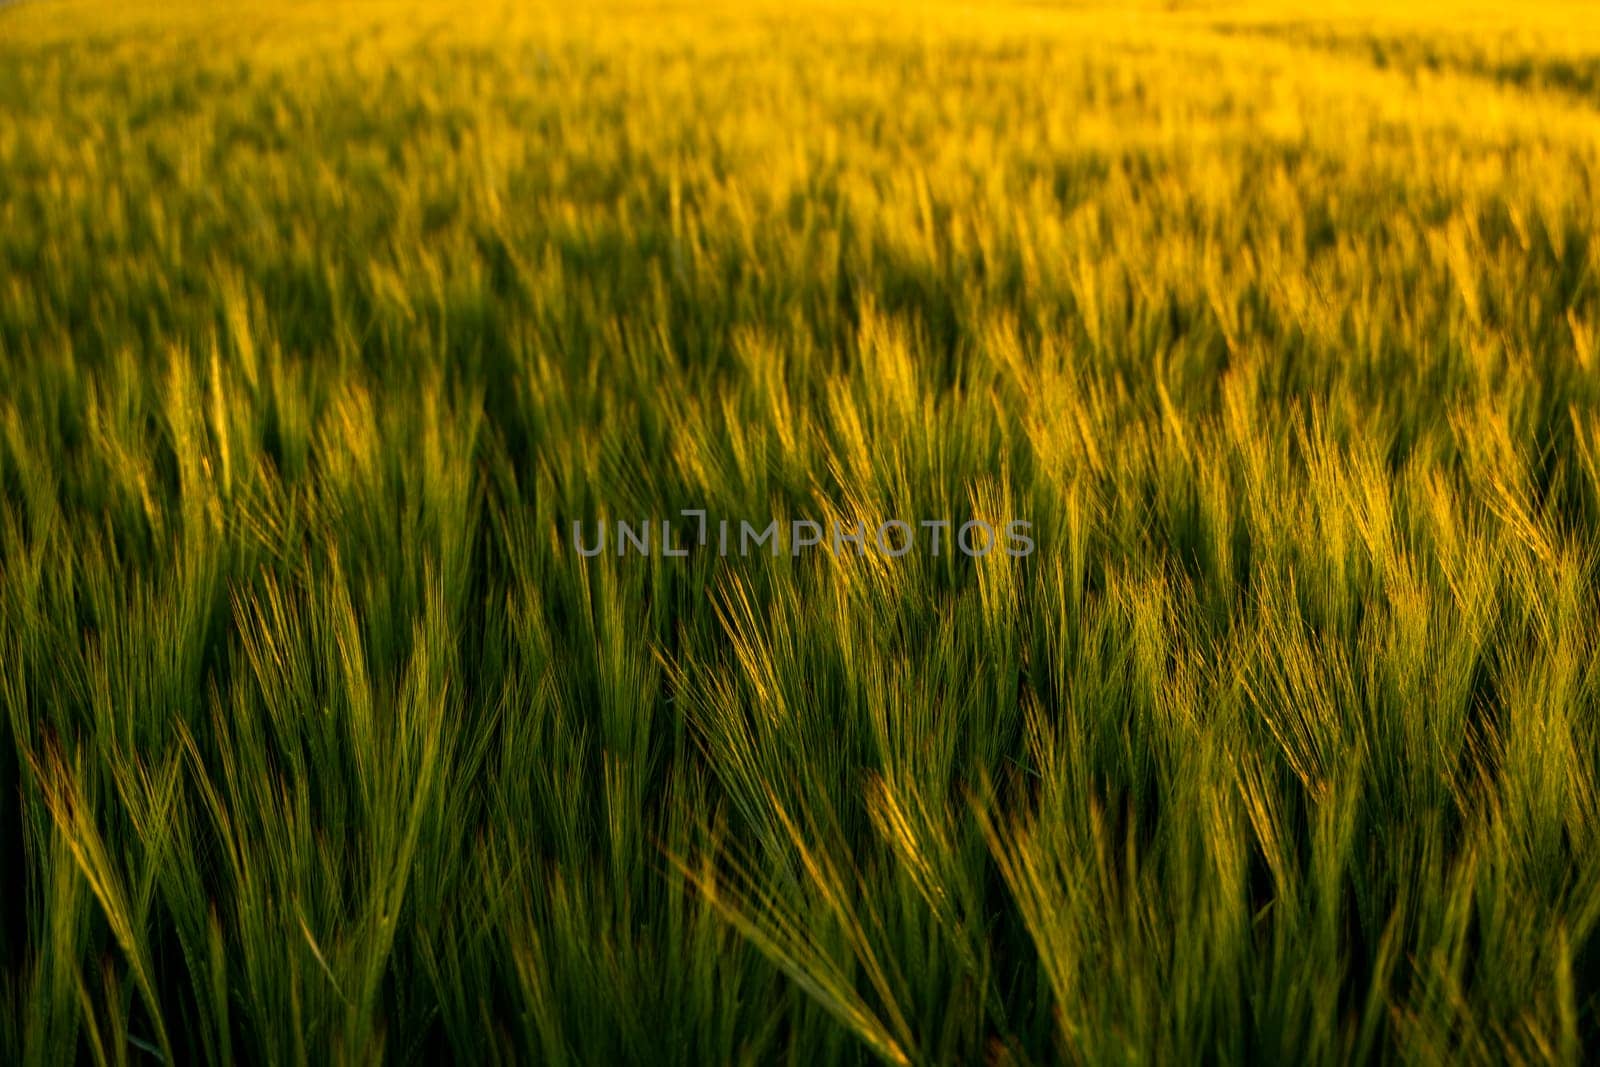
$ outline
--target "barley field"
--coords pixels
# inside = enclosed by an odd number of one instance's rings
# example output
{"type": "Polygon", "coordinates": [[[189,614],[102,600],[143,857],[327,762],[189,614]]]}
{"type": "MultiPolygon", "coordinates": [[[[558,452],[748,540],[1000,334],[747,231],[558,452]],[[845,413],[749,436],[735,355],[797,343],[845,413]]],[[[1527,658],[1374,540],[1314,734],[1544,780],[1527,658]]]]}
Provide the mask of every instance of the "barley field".
{"type": "Polygon", "coordinates": [[[1574,1064],[1600,1053],[1600,14],[1578,3],[1151,3],[556,0],[174,3],[26,0],[0,7],[0,1046],[4,1063],[1574,1064]]]}

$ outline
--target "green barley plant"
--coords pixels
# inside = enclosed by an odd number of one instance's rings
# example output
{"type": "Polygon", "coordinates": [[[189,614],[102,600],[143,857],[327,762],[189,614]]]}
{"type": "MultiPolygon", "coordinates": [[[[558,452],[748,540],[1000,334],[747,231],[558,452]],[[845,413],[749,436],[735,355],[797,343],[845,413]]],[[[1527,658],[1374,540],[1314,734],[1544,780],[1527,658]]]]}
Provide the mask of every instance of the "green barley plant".
{"type": "Polygon", "coordinates": [[[0,8],[0,992],[0,1059],[10,1063],[1577,1063],[1600,1054],[1600,17],[1562,0],[1497,6],[1351,0],[1312,16],[1287,3],[500,2],[465,10],[429,0],[143,4],[26,0],[0,8]]]}

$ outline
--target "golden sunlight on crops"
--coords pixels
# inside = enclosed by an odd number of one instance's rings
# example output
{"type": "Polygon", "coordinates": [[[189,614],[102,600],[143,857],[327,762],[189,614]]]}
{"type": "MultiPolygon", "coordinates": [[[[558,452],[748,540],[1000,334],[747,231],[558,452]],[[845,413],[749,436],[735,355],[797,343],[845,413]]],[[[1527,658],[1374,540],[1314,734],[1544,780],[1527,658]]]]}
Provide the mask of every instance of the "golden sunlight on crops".
{"type": "Polygon", "coordinates": [[[0,1062],[1569,1063],[1600,1057],[1600,13],[1587,3],[1257,2],[525,2],[173,3],[27,0],[0,6],[0,714],[0,1062]]]}

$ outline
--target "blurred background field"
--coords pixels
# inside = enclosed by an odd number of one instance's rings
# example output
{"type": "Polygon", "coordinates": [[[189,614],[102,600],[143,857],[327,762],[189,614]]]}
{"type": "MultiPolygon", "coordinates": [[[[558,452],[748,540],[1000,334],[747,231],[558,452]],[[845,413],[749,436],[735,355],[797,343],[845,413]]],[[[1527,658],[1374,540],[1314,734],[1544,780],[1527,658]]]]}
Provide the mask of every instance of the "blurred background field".
{"type": "Polygon", "coordinates": [[[1232,1062],[1577,1063],[1600,1052],[1600,277],[1600,15],[1582,4],[1266,3],[563,3],[135,4],[26,0],[0,9],[0,860],[0,1058],[8,1062],[1232,1062]],[[704,507],[719,518],[1030,520],[1033,556],[578,558],[569,525],[704,507]]]}

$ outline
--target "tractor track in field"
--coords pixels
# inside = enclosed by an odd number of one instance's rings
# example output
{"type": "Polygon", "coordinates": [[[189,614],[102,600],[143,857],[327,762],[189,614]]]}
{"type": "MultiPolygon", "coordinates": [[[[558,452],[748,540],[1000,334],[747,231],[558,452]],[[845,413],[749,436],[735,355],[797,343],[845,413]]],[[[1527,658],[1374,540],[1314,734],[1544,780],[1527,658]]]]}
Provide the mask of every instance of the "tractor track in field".
{"type": "Polygon", "coordinates": [[[1212,32],[1229,37],[1267,40],[1314,52],[1334,54],[1366,61],[1373,69],[1404,74],[1452,74],[1490,84],[1497,88],[1550,95],[1600,111],[1600,54],[1556,56],[1512,52],[1499,55],[1473,49],[1479,42],[1470,36],[1433,38],[1396,31],[1348,29],[1302,22],[1271,24],[1220,23],[1211,25],[1212,32]]]}

